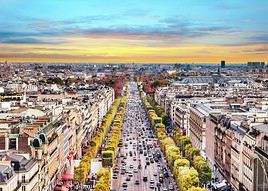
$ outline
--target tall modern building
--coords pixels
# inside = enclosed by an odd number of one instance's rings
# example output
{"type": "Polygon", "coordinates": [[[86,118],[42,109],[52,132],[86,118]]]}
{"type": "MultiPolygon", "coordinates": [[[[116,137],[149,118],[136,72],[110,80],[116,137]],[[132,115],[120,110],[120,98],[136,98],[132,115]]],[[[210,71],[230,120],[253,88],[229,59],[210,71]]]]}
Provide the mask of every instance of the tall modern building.
{"type": "Polygon", "coordinates": [[[225,68],[225,60],[222,60],[221,63],[221,68],[225,68]]]}

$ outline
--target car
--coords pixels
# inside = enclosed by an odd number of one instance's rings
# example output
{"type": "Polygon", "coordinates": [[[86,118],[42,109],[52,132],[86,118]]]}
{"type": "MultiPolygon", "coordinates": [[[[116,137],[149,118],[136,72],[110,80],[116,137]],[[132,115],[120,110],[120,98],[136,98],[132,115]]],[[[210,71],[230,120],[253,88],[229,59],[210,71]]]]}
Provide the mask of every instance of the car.
{"type": "Polygon", "coordinates": [[[113,173],[119,173],[119,169],[120,168],[116,167],[113,169],[113,173]]]}
{"type": "Polygon", "coordinates": [[[136,173],[138,173],[138,169],[136,167],[133,172],[136,173]]]}
{"type": "Polygon", "coordinates": [[[168,171],[166,171],[168,170],[164,171],[164,175],[165,177],[169,177],[168,171]]]}
{"type": "Polygon", "coordinates": [[[152,158],[150,158],[150,162],[153,163],[154,163],[154,159],[152,158]]]}
{"type": "Polygon", "coordinates": [[[133,177],[133,173],[130,171],[129,170],[128,175],[129,177],[133,177]]]}
{"type": "Polygon", "coordinates": [[[150,188],[153,189],[155,188],[155,185],[151,183],[150,184],[150,188]]]}
{"type": "Polygon", "coordinates": [[[138,159],[135,157],[133,157],[133,161],[136,161],[138,159]]]}
{"type": "Polygon", "coordinates": [[[126,178],[126,181],[130,181],[131,179],[128,175],[126,178]]]}
{"type": "Polygon", "coordinates": [[[127,191],[127,188],[124,188],[123,191],[127,191]]]}
{"type": "Polygon", "coordinates": [[[156,177],[157,175],[157,173],[156,172],[152,175],[156,177]]]}
{"type": "Polygon", "coordinates": [[[122,185],[122,187],[127,187],[128,186],[127,182],[123,182],[122,185]]]}
{"type": "Polygon", "coordinates": [[[134,167],[132,164],[128,167],[131,169],[135,168],[134,167]]]}
{"type": "Polygon", "coordinates": [[[146,161],[146,165],[150,165],[150,162],[148,161],[146,161]]]}
{"type": "Polygon", "coordinates": [[[145,150],[144,152],[144,156],[147,156],[147,152],[145,150]]]}
{"type": "Polygon", "coordinates": [[[151,179],[150,182],[150,184],[154,184],[155,183],[153,179],[151,179]]]}
{"type": "Polygon", "coordinates": [[[112,178],[115,179],[117,179],[118,178],[118,174],[116,173],[114,173],[112,178]]]}
{"type": "Polygon", "coordinates": [[[127,172],[125,170],[121,170],[121,175],[123,175],[127,172]]]}
{"type": "Polygon", "coordinates": [[[139,180],[135,180],[135,185],[139,185],[140,184],[139,180]]]}
{"type": "Polygon", "coordinates": [[[159,182],[161,183],[165,182],[163,180],[163,177],[159,177],[159,182]]]}
{"type": "Polygon", "coordinates": [[[145,182],[149,181],[148,180],[147,176],[143,176],[143,181],[145,182]]]}
{"type": "Polygon", "coordinates": [[[169,184],[168,189],[170,191],[174,191],[174,188],[172,184],[169,184]]]}

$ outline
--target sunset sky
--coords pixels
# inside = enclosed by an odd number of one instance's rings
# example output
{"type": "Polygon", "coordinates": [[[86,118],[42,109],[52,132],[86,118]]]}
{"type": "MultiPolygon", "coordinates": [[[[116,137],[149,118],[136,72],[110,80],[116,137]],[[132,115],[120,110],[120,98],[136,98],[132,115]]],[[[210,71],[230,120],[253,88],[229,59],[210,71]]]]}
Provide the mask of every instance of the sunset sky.
{"type": "Polygon", "coordinates": [[[263,61],[268,62],[268,0],[145,0],[15,0],[0,0],[0,61],[24,61],[81,62],[120,63],[176,63],[180,62],[197,63],[217,63],[224,58],[228,63],[243,63],[249,61],[263,61]]]}

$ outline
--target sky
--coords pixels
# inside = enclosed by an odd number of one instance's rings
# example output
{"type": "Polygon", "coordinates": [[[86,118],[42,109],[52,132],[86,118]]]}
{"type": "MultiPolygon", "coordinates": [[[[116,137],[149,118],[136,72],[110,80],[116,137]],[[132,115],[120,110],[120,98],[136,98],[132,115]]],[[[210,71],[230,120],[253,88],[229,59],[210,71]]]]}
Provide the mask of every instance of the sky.
{"type": "Polygon", "coordinates": [[[0,61],[43,62],[83,62],[106,63],[218,63],[223,59],[228,63],[244,63],[250,61],[261,61],[268,62],[268,0],[262,0],[141,0],[9,0],[0,0],[0,61]]]}

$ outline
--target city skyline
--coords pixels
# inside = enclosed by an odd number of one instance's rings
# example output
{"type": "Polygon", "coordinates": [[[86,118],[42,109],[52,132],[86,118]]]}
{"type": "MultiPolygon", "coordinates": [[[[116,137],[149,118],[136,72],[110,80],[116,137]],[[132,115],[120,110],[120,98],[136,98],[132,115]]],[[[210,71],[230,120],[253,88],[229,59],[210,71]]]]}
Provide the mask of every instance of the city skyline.
{"type": "Polygon", "coordinates": [[[108,2],[96,1],[47,1],[1,0],[0,5],[0,21],[1,25],[0,34],[0,60],[28,62],[83,62],[106,63],[175,63],[179,62],[198,63],[217,63],[224,58],[227,63],[244,63],[248,61],[261,61],[268,62],[268,31],[267,20],[268,2],[263,0],[252,1],[224,1],[220,0],[214,1],[208,0],[200,2],[194,1],[131,1],[119,1],[113,0],[108,2]]]}

